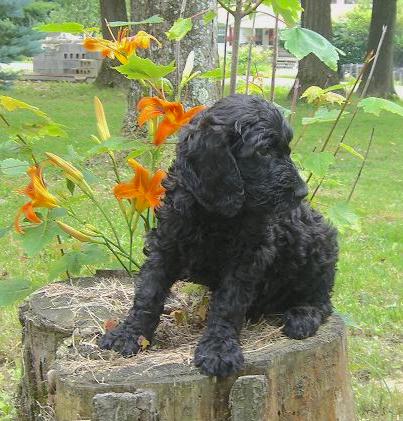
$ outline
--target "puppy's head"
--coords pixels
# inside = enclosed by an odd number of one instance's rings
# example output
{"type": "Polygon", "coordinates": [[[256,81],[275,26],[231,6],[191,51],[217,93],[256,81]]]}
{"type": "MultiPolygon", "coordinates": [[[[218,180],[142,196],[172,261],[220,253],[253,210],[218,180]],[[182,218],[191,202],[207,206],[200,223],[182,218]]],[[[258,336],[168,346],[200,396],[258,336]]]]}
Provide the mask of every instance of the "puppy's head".
{"type": "Polygon", "coordinates": [[[307,188],[290,158],[289,144],[292,138],[292,131],[279,110],[272,104],[259,97],[244,95],[232,95],[221,100],[198,115],[181,131],[176,163],[177,173],[181,182],[203,207],[209,211],[231,217],[236,215],[242,208],[257,209],[273,212],[280,212],[296,207],[307,193],[307,188]]]}

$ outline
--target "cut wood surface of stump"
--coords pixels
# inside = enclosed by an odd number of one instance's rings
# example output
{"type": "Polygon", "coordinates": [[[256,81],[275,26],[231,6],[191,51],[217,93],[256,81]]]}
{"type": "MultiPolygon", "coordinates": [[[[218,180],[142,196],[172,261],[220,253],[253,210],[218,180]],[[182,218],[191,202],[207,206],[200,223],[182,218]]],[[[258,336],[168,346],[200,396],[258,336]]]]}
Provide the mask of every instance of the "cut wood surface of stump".
{"type": "Polygon", "coordinates": [[[194,349],[204,327],[197,299],[189,299],[176,287],[168,301],[151,348],[133,358],[123,358],[115,352],[99,350],[96,340],[107,324],[124,317],[133,300],[133,282],[119,272],[99,271],[95,277],[78,279],[48,285],[30,296],[21,307],[20,317],[23,328],[23,347],[24,373],[20,390],[20,419],[70,421],[82,420],[105,421],[153,420],[166,421],[235,421],[268,420],[351,421],[355,419],[349,373],[347,368],[346,340],[344,323],[339,316],[333,315],[319,330],[316,336],[300,341],[288,339],[281,334],[281,326],[268,321],[246,326],[240,336],[246,365],[238,375],[223,379],[201,375],[192,362],[194,349]]]}

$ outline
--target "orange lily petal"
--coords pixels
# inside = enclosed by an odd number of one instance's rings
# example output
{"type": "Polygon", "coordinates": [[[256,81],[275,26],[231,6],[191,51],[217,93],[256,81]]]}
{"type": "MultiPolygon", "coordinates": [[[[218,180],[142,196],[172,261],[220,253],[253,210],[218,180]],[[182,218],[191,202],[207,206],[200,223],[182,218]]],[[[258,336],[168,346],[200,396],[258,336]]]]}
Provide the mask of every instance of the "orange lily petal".
{"type": "Polygon", "coordinates": [[[130,199],[134,198],[136,191],[133,186],[133,182],[128,182],[130,183],[120,183],[115,186],[114,185],[113,192],[115,196],[118,200],[126,199],[130,199]]]}
{"type": "Polygon", "coordinates": [[[29,202],[24,205],[21,209],[25,216],[27,220],[28,220],[33,223],[39,223],[43,222],[41,220],[34,211],[32,202],[29,202]]]}
{"type": "Polygon", "coordinates": [[[200,106],[196,106],[188,110],[183,116],[181,121],[181,125],[185,125],[186,124],[196,115],[208,107],[205,106],[203,105],[200,106]]]}
{"type": "Polygon", "coordinates": [[[157,146],[158,146],[164,143],[166,139],[177,131],[181,126],[171,122],[169,119],[166,118],[159,124],[154,136],[153,143],[157,146]]]}

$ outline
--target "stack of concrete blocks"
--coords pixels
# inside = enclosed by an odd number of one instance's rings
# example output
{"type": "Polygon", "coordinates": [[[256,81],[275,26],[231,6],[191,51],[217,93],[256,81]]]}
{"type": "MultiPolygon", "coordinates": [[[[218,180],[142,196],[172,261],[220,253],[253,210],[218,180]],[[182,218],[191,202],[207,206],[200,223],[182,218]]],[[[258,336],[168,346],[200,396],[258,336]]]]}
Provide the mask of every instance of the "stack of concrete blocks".
{"type": "Polygon", "coordinates": [[[65,33],[55,37],[50,37],[45,40],[43,52],[33,58],[33,74],[29,79],[44,80],[71,80],[76,81],[95,80],[101,66],[102,60],[102,56],[98,53],[89,52],[83,47],[81,38],[72,36],[67,37],[65,33]]]}

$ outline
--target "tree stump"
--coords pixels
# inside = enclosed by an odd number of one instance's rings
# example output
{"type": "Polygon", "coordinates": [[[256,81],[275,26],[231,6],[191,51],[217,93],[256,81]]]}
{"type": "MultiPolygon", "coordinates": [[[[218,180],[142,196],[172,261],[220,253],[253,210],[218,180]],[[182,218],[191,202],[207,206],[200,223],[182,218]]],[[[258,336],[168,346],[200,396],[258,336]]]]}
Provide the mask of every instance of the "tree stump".
{"type": "Polygon", "coordinates": [[[96,276],[51,284],[32,294],[21,307],[20,318],[23,328],[23,351],[24,373],[20,389],[20,418],[24,420],[46,420],[69,421],[82,420],[105,421],[153,420],[166,421],[224,421],[278,420],[347,421],[355,420],[349,373],[347,369],[346,340],[344,323],[339,316],[333,315],[314,337],[300,341],[287,339],[281,333],[281,326],[264,321],[254,325],[248,325],[243,331],[241,341],[245,357],[245,367],[237,375],[223,379],[201,375],[192,363],[193,350],[204,326],[203,308],[195,298],[188,302],[176,290],[168,301],[152,347],[135,357],[126,359],[111,351],[102,351],[96,346],[97,337],[101,331],[123,317],[133,300],[132,280],[117,272],[99,271],[96,276]]]}

